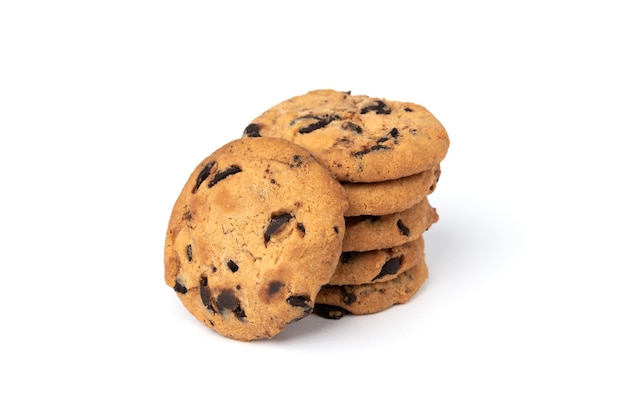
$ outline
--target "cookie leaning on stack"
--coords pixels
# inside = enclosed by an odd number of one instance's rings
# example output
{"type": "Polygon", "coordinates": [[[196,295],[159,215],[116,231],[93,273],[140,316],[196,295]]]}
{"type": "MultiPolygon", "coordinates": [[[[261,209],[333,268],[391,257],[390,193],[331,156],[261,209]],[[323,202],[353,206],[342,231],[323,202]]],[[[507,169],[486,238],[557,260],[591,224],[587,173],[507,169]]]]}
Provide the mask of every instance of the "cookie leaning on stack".
{"type": "Polygon", "coordinates": [[[317,90],[282,102],[264,112],[247,126],[242,138],[227,143],[202,161],[191,174],[173,207],[166,234],[164,260],[166,284],[172,287],[188,311],[207,326],[227,337],[243,341],[273,337],[290,324],[312,313],[337,320],[347,314],[371,314],[408,301],[428,278],[423,233],[440,218],[428,200],[440,176],[440,164],[448,151],[449,141],[445,129],[425,108],[411,103],[395,102],[329,90],[317,90]]]}
{"type": "Polygon", "coordinates": [[[282,139],[272,138],[237,139],[225,145],[201,162],[192,173],[175,203],[167,230],[165,248],[165,281],[176,293],[184,305],[197,319],[224,336],[243,341],[273,337],[287,326],[312,312],[316,296],[322,285],[328,283],[340,256],[345,228],[344,213],[348,205],[345,193],[337,181],[304,148],[282,139]]]}
{"type": "Polygon", "coordinates": [[[348,313],[361,314],[378,312],[395,304],[404,303],[417,291],[428,276],[422,245],[412,257],[419,259],[409,267],[402,257],[391,263],[369,272],[365,271],[374,251],[392,251],[398,247],[422,239],[422,233],[439,219],[435,209],[430,206],[426,196],[434,191],[441,172],[440,164],[447,154],[449,143],[447,132],[435,117],[423,107],[413,103],[393,101],[331,90],[316,90],[289,99],[272,107],[253,120],[244,130],[244,137],[275,136],[285,138],[308,149],[341,183],[348,196],[349,206],[345,213],[346,227],[339,270],[343,267],[344,260],[352,260],[352,270],[362,272],[363,278],[344,279],[336,273],[329,284],[323,286],[316,300],[315,313],[328,318],[337,319],[348,313]]]}

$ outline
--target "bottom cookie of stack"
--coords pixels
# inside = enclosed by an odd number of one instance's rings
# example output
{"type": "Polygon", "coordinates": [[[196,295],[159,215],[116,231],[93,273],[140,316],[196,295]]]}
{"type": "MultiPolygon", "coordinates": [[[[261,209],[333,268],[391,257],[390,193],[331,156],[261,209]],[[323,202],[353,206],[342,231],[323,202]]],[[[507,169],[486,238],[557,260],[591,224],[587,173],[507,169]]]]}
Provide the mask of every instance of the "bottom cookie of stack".
{"type": "Polygon", "coordinates": [[[417,264],[391,280],[353,285],[324,285],[316,297],[313,313],[319,316],[330,319],[339,319],[348,314],[361,315],[377,313],[398,304],[403,304],[410,300],[419,290],[428,277],[428,268],[422,251],[417,264]]]}

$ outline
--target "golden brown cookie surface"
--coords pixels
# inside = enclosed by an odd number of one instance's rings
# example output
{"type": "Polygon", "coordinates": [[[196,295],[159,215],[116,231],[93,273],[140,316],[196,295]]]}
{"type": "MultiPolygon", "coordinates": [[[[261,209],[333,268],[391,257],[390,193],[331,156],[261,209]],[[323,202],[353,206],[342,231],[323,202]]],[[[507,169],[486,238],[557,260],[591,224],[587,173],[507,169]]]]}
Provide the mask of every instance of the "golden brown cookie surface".
{"type": "Polygon", "coordinates": [[[327,170],[314,159],[308,151],[286,140],[271,138],[247,138],[232,141],[217,150],[198,165],[183,188],[173,208],[167,231],[164,258],[166,283],[175,290],[185,307],[199,320],[222,335],[244,341],[273,337],[290,323],[302,318],[312,311],[316,295],[322,285],[327,283],[337,264],[341,251],[345,227],[343,215],[348,205],[343,189],[327,170]]]}
{"type": "Polygon", "coordinates": [[[363,216],[345,217],[346,229],[343,244],[343,252],[356,251],[368,251],[393,247],[419,238],[430,226],[438,221],[439,217],[435,208],[430,205],[428,198],[424,198],[421,202],[404,211],[387,215],[375,216],[365,215],[363,216]]]}
{"type": "Polygon", "coordinates": [[[390,280],[417,264],[420,259],[424,257],[424,238],[421,236],[417,239],[395,247],[385,249],[362,252],[346,252],[342,253],[338,266],[329,282],[330,285],[344,285],[365,284],[390,280]]]}
{"type": "Polygon", "coordinates": [[[375,215],[383,215],[403,211],[413,206],[434,191],[440,174],[440,168],[438,166],[420,173],[398,179],[371,183],[352,183],[346,182],[342,183],[348,197],[349,207],[344,216],[375,215]]]}
{"type": "Polygon", "coordinates": [[[326,89],[310,91],[304,95],[293,97],[272,107],[253,120],[244,130],[243,137],[279,137],[287,139],[306,148],[341,181],[354,182],[375,182],[401,178],[422,172],[437,165],[446,155],[449,145],[447,132],[437,119],[424,107],[413,103],[394,101],[326,89]]]}
{"type": "Polygon", "coordinates": [[[342,286],[324,285],[317,296],[314,311],[317,315],[331,319],[339,319],[347,314],[362,315],[380,312],[394,305],[405,303],[416,294],[428,277],[428,268],[423,258],[417,265],[389,281],[367,284],[342,286]]]}

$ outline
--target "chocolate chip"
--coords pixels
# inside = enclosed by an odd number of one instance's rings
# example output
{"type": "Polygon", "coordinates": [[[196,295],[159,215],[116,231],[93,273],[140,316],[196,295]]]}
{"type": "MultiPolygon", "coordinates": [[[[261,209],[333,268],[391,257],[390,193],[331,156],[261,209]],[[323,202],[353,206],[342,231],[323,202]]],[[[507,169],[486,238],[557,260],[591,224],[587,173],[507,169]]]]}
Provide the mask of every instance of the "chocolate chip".
{"type": "Polygon", "coordinates": [[[309,295],[295,295],[287,298],[287,303],[294,307],[303,308],[306,313],[310,313],[313,309],[309,295]]]}
{"type": "Polygon", "coordinates": [[[186,248],[186,252],[189,263],[193,261],[193,256],[192,247],[193,246],[189,245],[186,248]]]}
{"type": "Polygon", "coordinates": [[[180,283],[177,279],[173,288],[176,292],[183,294],[186,294],[188,289],[181,283],[180,283]]]}
{"type": "Polygon", "coordinates": [[[292,168],[296,168],[301,166],[303,162],[302,158],[298,155],[294,155],[292,159],[293,161],[294,162],[289,164],[289,166],[292,168]]]}
{"type": "Polygon", "coordinates": [[[406,107],[403,109],[405,112],[413,112],[413,109],[406,107]]]}
{"type": "Polygon", "coordinates": [[[211,161],[205,165],[197,176],[196,183],[191,193],[195,193],[203,182],[206,180],[209,175],[212,168],[215,163],[215,161],[211,161]]]}
{"type": "Polygon", "coordinates": [[[261,126],[262,125],[253,123],[253,124],[248,125],[244,130],[244,135],[248,137],[254,138],[255,137],[261,137],[260,132],[261,126]]]}
{"type": "Polygon", "coordinates": [[[271,296],[271,295],[275,294],[280,291],[281,288],[285,286],[283,282],[276,280],[274,280],[269,283],[267,287],[267,294],[271,296]]]}
{"type": "Polygon", "coordinates": [[[347,315],[351,314],[351,312],[341,307],[327,304],[318,304],[316,303],[313,310],[313,313],[323,318],[337,320],[347,315]]]}
{"type": "Polygon", "coordinates": [[[365,114],[370,112],[374,110],[376,114],[389,114],[391,113],[391,109],[389,108],[387,104],[380,100],[376,100],[376,102],[372,104],[364,106],[361,110],[360,114],[365,114]]]}
{"type": "Polygon", "coordinates": [[[338,234],[339,232],[339,228],[336,226],[333,227],[335,233],[338,234]]]}
{"type": "Polygon", "coordinates": [[[300,230],[301,236],[304,236],[306,234],[306,230],[303,224],[301,223],[297,223],[297,228],[299,232],[300,230]]]}
{"type": "Polygon", "coordinates": [[[288,223],[293,216],[289,213],[279,213],[273,215],[268,226],[267,226],[266,230],[264,234],[264,241],[266,246],[270,239],[272,235],[276,234],[286,223],[288,223]]]}
{"type": "Polygon", "coordinates": [[[219,310],[222,314],[226,311],[231,311],[239,319],[245,318],[246,316],[243,310],[240,305],[240,301],[235,295],[233,289],[226,289],[218,295],[216,302],[217,306],[219,310]]]}
{"type": "Polygon", "coordinates": [[[227,262],[227,265],[228,267],[233,273],[238,271],[239,267],[235,262],[229,259],[227,262]]]}
{"type": "Polygon", "coordinates": [[[396,138],[397,137],[399,133],[398,129],[394,127],[389,133],[388,135],[394,138],[396,138]]]}
{"type": "Polygon", "coordinates": [[[227,177],[234,174],[241,172],[242,170],[240,167],[236,166],[231,166],[226,169],[217,173],[213,179],[208,185],[209,188],[215,186],[218,182],[223,180],[227,177]]]}
{"type": "Polygon", "coordinates": [[[370,150],[372,151],[383,150],[390,150],[391,148],[385,145],[382,145],[378,144],[373,146],[372,146],[370,150]]]}
{"type": "Polygon", "coordinates": [[[318,121],[299,129],[299,134],[306,134],[325,127],[333,121],[339,118],[337,115],[326,115],[322,116],[308,116],[318,121]]]}
{"type": "Polygon", "coordinates": [[[347,121],[343,123],[341,127],[342,129],[356,132],[357,134],[361,134],[362,132],[362,127],[352,122],[348,121],[347,121]]]}
{"type": "Polygon", "coordinates": [[[353,293],[347,292],[345,287],[342,287],[342,291],[344,295],[343,298],[343,302],[347,305],[349,305],[355,302],[357,298],[353,293]]]}
{"type": "Polygon", "coordinates": [[[201,279],[199,291],[201,300],[203,304],[210,312],[214,313],[216,312],[215,308],[213,304],[212,296],[210,288],[208,286],[208,280],[206,276],[202,276],[201,279]]]}
{"type": "Polygon", "coordinates": [[[385,263],[379,273],[372,281],[378,280],[386,275],[394,274],[398,272],[401,266],[402,262],[402,256],[398,257],[392,258],[385,263]]]}
{"type": "Polygon", "coordinates": [[[403,220],[398,220],[397,222],[397,226],[401,233],[406,236],[410,236],[411,235],[410,230],[402,221],[403,220]]]}

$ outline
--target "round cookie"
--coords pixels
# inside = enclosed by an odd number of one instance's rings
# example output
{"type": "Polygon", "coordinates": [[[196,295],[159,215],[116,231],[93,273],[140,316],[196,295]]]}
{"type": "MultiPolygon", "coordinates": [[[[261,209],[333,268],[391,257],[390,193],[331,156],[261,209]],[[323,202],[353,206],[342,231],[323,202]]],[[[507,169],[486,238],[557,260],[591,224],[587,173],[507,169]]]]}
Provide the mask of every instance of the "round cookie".
{"type": "Polygon", "coordinates": [[[371,183],[342,183],[348,197],[349,207],[344,216],[371,215],[383,215],[403,211],[413,206],[434,191],[439,177],[440,171],[439,164],[435,167],[420,173],[398,179],[371,183]]]}
{"type": "Polygon", "coordinates": [[[316,315],[331,319],[339,319],[347,314],[362,315],[380,312],[394,305],[406,303],[410,298],[416,294],[428,277],[428,269],[423,258],[417,265],[389,281],[358,285],[343,286],[324,285],[317,296],[314,311],[316,315]]]}
{"type": "Polygon", "coordinates": [[[197,319],[224,336],[243,341],[273,337],[291,323],[311,313],[316,295],[322,285],[328,282],[338,262],[345,230],[344,213],[348,205],[343,189],[327,170],[306,150],[286,140],[273,138],[245,138],[228,143],[203,160],[192,173],[174,205],[166,234],[164,257],[166,283],[173,288],[184,305],[197,319]]]}
{"type": "Polygon", "coordinates": [[[404,211],[392,214],[377,216],[370,215],[349,217],[345,218],[346,229],[344,238],[342,252],[360,251],[361,252],[394,247],[416,239],[424,233],[432,224],[436,223],[439,219],[436,209],[431,206],[426,197],[416,205],[404,211]]]}
{"type": "Polygon", "coordinates": [[[401,178],[422,172],[434,166],[443,160],[449,148],[449,138],[446,131],[439,121],[424,107],[413,103],[386,100],[327,89],[310,91],[304,95],[293,97],[270,108],[253,120],[244,130],[243,137],[283,137],[306,148],[341,181],[356,182],[375,182],[401,178]]]}
{"type": "Polygon", "coordinates": [[[402,245],[386,249],[363,252],[346,252],[342,253],[338,266],[328,284],[333,285],[349,285],[373,283],[379,281],[381,282],[390,280],[417,264],[420,258],[424,256],[424,240],[421,235],[418,239],[406,243],[402,245]]]}

